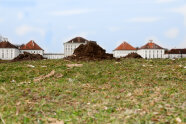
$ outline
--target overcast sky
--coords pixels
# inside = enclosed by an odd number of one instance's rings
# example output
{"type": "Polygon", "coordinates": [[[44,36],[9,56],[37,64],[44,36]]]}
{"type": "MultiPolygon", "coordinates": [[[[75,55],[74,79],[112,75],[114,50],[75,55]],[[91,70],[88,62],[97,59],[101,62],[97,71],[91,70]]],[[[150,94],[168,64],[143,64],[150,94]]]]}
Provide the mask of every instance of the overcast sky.
{"type": "Polygon", "coordinates": [[[12,43],[19,44],[26,43],[31,40],[35,40],[46,52],[63,52],[63,43],[74,37],[79,36],[85,37],[86,39],[96,41],[110,53],[113,49],[122,42],[126,41],[135,47],[139,47],[148,42],[148,40],[152,39],[158,44],[165,48],[186,48],[186,0],[0,0],[0,33],[1,35],[9,38],[12,43]]]}

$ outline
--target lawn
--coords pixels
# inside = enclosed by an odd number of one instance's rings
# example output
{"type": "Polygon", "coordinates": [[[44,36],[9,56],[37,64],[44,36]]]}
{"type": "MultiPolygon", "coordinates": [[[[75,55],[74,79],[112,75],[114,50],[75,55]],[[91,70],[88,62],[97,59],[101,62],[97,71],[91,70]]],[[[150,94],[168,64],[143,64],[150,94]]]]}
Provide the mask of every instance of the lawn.
{"type": "Polygon", "coordinates": [[[174,60],[164,59],[151,60],[137,59],[123,59],[122,61],[118,62],[112,60],[89,62],[77,62],[84,65],[81,67],[67,67],[66,64],[78,63],[61,60],[53,60],[31,61],[8,63],[0,63],[0,123],[13,124],[17,123],[34,124],[50,123],[85,124],[104,124],[109,123],[114,124],[127,123],[131,124],[136,123],[140,124],[157,123],[186,123],[186,64],[186,59],[178,59],[174,60]]]}

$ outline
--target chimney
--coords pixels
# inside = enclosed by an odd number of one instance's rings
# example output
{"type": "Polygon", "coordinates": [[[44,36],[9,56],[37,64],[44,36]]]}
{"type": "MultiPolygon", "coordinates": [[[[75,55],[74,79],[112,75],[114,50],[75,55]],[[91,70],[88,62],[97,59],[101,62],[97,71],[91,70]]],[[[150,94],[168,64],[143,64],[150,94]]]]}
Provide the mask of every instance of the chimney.
{"type": "Polygon", "coordinates": [[[32,44],[34,47],[34,41],[32,39],[32,44]]]}

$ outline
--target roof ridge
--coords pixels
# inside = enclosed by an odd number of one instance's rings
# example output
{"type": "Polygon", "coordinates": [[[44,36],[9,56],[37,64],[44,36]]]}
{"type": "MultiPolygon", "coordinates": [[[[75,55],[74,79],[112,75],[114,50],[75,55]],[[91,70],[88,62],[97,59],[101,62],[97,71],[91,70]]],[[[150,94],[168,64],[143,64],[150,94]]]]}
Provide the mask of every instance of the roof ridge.
{"type": "Polygon", "coordinates": [[[129,42],[124,41],[114,50],[135,50],[137,49],[128,43],[129,42]]]}
{"type": "Polygon", "coordinates": [[[140,49],[164,49],[162,47],[153,42],[149,42],[144,45],[145,46],[140,47],[140,49]]]}
{"type": "Polygon", "coordinates": [[[18,48],[16,46],[12,44],[8,41],[1,41],[0,44],[0,48],[18,48]]]}
{"type": "Polygon", "coordinates": [[[85,43],[87,40],[88,42],[88,40],[82,37],[77,37],[73,38],[65,43],[73,43],[71,42],[76,43],[85,43]]]}
{"type": "Polygon", "coordinates": [[[43,50],[37,43],[36,44],[34,40],[30,40],[27,44],[24,44],[23,47],[22,45],[20,49],[23,50],[43,50]]]}

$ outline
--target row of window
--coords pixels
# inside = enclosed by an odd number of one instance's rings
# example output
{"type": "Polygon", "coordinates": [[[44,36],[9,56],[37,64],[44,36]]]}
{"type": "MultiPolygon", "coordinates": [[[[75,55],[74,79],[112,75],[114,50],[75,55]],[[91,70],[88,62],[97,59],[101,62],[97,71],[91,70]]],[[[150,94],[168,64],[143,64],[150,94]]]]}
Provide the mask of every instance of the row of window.
{"type": "Polygon", "coordinates": [[[43,52],[41,51],[28,51],[24,50],[26,51],[22,51],[22,53],[27,52],[35,54],[41,54],[43,52]]]}
{"type": "Polygon", "coordinates": [[[78,46],[79,45],[73,46],[75,45],[66,45],[65,50],[73,50],[77,48],[78,46]]]}
{"type": "Polygon", "coordinates": [[[4,59],[8,59],[11,58],[9,59],[13,58],[13,53],[11,51],[10,57],[7,51],[7,53],[2,52],[1,56],[0,57],[0,58],[4,59]]]}
{"type": "Polygon", "coordinates": [[[152,50],[148,50],[150,51],[145,51],[145,58],[163,58],[163,54],[162,56],[163,52],[161,49],[161,51],[157,50],[158,51],[152,50]]]}
{"type": "Polygon", "coordinates": [[[12,49],[10,50],[6,49],[2,49],[1,59],[2,58],[3,59],[7,58],[5,59],[9,59],[10,58],[10,59],[13,58],[13,50],[12,49]],[[11,54],[9,58],[8,54],[9,55],[9,52],[11,54]]]}
{"type": "MultiPolygon", "coordinates": [[[[159,53],[159,50],[146,50],[143,52],[148,53],[149,51],[149,53],[153,52],[151,53],[158,53],[156,54],[161,53],[162,54],[163,53],[162,49],[159,53]]],[[[130,53],[135,51],[115,51],[115,53],[120,54],[125,54],[130,53]]]]}
{"type": "Polygon", "coordinates": [[[60,59],[64,57],[60,56],[56,56],[50,55],[52,56],[45,56],[46,58],[51,59],[60,59]]]}
{"type": "MultiPolygon", "coordinates": [[[[163,58],[163,50],[145,50],[144,53],[144,58],[163,58]]],[[[121,56],[119,57],[125,56],[129,53],[132,53],[132,51],[117,51],[114,53],[118,54],[115,56],[121,56]]]]}
{"type": "Polygon", "coordinates": [[[152,51],[153,55],[154,53],[158,53],[156,54],[161,53],[162,54],[163,53],[162,49],[159,53],[158,49],[157,51],[152,50],[151,52],[151,50],[149,51],[145,51],[145,53],[149,52],[151,54],[152,51]]]}
{"type": "Polygon", "coordinates": [[[157,53],[155,57],[155,54],[150,55],[152,54],[145,54],[145,58],[163,58],[163,56],[164,55],[160,54],[160,57],[157,53]]]}
{"type": "Polygon", "coordinates": [[[67,51],[71,51],[75,49],[71,48],[66,48],[65,50],[67,51]]]}
{"type": "MultiPolygon", "coordinates": [[[[4,52],[8,53],[6,54],[11,53],[12,55],[13,51],[14,50],[3,50],[2,48],[2,53],[6,53],[4,52]]],[[[43,52],[41,51],[28,51],[30,53],[34,53],[39,54],[43,52]]],[[[23,52],[21,53],[25,52],[27,51],[21,51],[23,52]]]]}
{"type": "Polygon", "coordinates": [[[11,49],[12,50],[4,49],[0,50],[3,51],[1,53],[1,57],[0,58],[5,59],[3,58],[7,58],[8,60],[9,56],[9,52],[10,54],[11,59],[13,56],[13,50],[11,49]]]}
{"type": "MultiPolygon", "coordinates": [[[[6,49],[2,49],[0,53],[0,59],[11,59],[15,56],[13,56],[14,51],[12,49],[10,50],[6,49]]],[[[28,51],[29,53],[38,54],[42,54],[42,51],[28,51]]],[[[24,52],[23,50],[22,53],[24,52]]]]}
{"type": "Polygon", "coordinates": [[[13,52],[13,50],[12,49],[8,50],[10,49],[2,49],[2,52],[13,52]]]}
{"type": "Polygon", "coordinates": [[[186,55],[179,55],[181,54],[175,55],[171,55],[169,53],[167,57],[170,58],[186,58],[186,55]]]}
{"type": "Polygon", "coordinates": [[[80,45],[66,45],[67,48],[78,48],[76,47],[80,45]]]}

